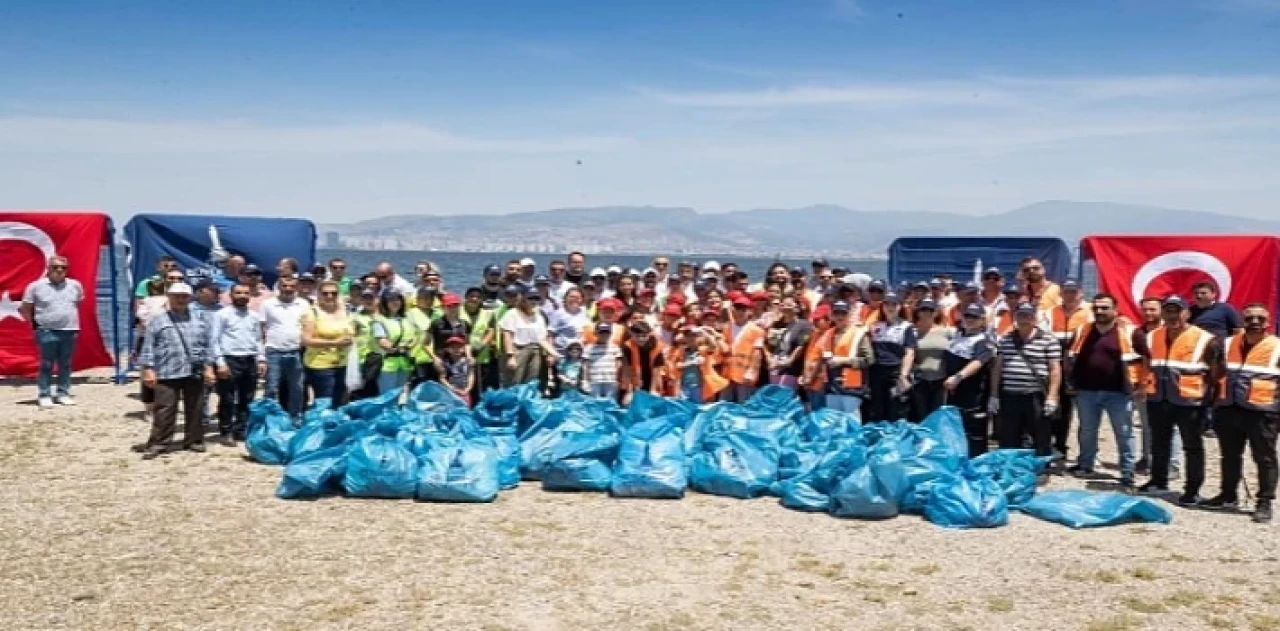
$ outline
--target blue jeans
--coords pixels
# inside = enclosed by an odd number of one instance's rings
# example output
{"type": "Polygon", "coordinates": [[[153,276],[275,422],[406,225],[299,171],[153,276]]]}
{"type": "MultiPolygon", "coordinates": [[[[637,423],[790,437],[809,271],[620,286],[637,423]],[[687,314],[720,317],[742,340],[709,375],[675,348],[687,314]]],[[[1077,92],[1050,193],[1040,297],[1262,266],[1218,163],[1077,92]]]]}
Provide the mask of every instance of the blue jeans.
{"type": "Polygon", "coordinates": [[[347,371],[345,367],[326,369],[305,369],[306,380],[312,391],[313,399],[327,398],[331,400],[331,407],[336,408],[344,404],[346,399],[347,391],[345,376],[347,371]]]}
{"type": "Polygon", "coordinates": [[[37,381],[38,397],[47,398],[51,396],[51,381],[55,367],[58,372],[56,396],[65,396],[70,394],[72,370],[72,357],[75,347],[78,331],[37,330],[36,337],[39,353],[39,367],[37,381]]]}
{"type": "Polygon", "coordinates": [[[829,409],[851,413],[860,414],[862,403],[862,397],[851,395],[840,395],[827,393],[825,399],[825,407],[829,409]]]}
{"type": "Polygon", "coordinates": [[[591,397],[615,400],[617,399],[618,383],[590,383],[591,397]]]}
{"type": "MultiPolygon", "coordinates": [[[[1152,453],[1153,433],[1149,419],[1147,403],[1143,402],[1134,402],[1141,424],[1141,441],[1142,453],[1140,458],[1149,464],[1152,460],[1152,453]]],[[[1183,450],[1181,437],[1178,432],[1174,432],[1169,468],[1171,472],[1179,472],[1181,468],[1183,450]]]]}
{"type": "Polygon", "coordinates": [[[827,396],[825,392],[821,392],[810,390],[808,393],[811,410],[816,411],[827,407],[827,396]]]}
{"type": "Polygon", "coordinates": [[[1080,452],[1077,464],[1080,468],[1089,471],[1093,471],[1098,449],[1098,438],[1102,414],[1105,411],[1110,420],[1116,439],[1122,480],[1132,480],[1135,462],[1132,440],[1132,399],[1130,394],[1122,392],[1092,391],[1080,391],[1076,397],[1076,406],[1080,424],[1078,437],[1080,452]]]}
{"type": "Polygon", "coordinates": [[[304,373],[300,351],[280,351],[268,349],[266,353],[267,369],[265,380],[264,397],[278,400],[290,416],[299,416],[305,403],[304,388],[304,373]]]}
{"type": "Polygon", "coordinates": [[[412,375],[410,371],[389,371],[383,370],[379,375],[377,381],[380,395],[388,392],[403,390],[412,375]]]}

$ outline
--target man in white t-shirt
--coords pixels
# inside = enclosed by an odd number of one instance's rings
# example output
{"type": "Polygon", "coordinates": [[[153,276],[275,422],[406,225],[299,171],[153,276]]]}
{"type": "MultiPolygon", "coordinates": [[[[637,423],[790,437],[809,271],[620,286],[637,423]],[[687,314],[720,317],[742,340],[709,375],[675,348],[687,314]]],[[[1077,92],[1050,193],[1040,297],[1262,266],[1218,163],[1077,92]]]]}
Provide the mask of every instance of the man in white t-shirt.
{"type": "Polygon", "coordinates": [[[301,341],[301,322],[303,315],[311,309],[310,303],[297,296],[298,282],[296,278],[281,278],[278,295],[265,301],[261,310],[267,367],[264,397],[278,399],[283,408],[292,416],[300,416],[305,402],[301,341]]]}

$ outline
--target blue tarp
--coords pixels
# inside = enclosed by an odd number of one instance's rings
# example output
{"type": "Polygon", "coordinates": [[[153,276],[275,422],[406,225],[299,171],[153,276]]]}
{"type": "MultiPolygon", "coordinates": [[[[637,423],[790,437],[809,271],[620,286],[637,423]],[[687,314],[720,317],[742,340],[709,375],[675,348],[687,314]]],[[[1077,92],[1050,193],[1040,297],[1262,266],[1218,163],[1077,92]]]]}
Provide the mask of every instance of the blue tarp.
{"type": "Polygon", "coordinates": [[[907,237],[896,239],[889,247],[888,277],[894,283],[927,280],[941,273],[950,273],[959,283],[972,280],[976,264],[982,268],[999,267],[1009,280],[1016,274],[1020,261],[1027,256],[1035,256],[1045,264],[1047,277],[1056,282],[1062,282],[1072,271],[1072,249],[1062,240],[1055,237],[907,237]]]}
{"type": "Polygon", "coordinates": [[[276,263],[285,256],[297,259],[305,272],[315,260],[316,229],[311,221],[305,219],[223,216],[209,215],[141,214],[133,217],[124,227],[124,239],[127,247],[130,278],[133,285],[154,274],[156,262],[162,254],[172,255],[184,270],[208,268],[211,248],[209,226],[215,226],[223,248],[232,254],[239,254],[263,270],[265,281],[270,285],[276,281],[276,263]]]}

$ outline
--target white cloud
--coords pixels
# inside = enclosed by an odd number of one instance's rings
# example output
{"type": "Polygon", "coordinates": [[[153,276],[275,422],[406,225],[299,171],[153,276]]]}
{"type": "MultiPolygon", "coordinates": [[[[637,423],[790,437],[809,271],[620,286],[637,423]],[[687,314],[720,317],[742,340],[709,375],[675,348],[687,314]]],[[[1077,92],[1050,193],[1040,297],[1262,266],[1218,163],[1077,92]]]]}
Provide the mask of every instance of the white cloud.
{"type": "Polygon", "coordinates": [[[640,93],[665,104],[706,108],[795,107],[905,105],[971,105],[985,107],[1051,101],[1055,99],[1096,100],[1173,98],[1221,100],[1256,95],[1280,97],[1280,76],[1226,76],[1155,75],[1145,76],[1030,78],[995,76],[959,81],[874,82],[776,87],[734,91],[670,91],[650,88],[638,89],[640,93]]]}
{"type": "Polygon", "coordinates": [[[496,139],[465,136],[414,123],[390,123],[359,125],[272,127],[236,121],[188,121],[162,122],[76,118],[12,117],[0,119],[0,151],[55,153],[217,153],[240,152],[317,153],[501,153],[526,154],[599,151],[628,142],[624,137],[579,137],[544,139],[496,139]]]}

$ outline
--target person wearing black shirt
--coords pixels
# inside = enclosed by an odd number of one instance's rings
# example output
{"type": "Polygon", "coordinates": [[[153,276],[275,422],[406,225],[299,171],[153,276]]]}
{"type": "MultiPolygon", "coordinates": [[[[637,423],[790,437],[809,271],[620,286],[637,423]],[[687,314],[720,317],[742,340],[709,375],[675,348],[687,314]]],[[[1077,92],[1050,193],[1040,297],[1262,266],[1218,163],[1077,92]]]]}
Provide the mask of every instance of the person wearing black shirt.
{"type": "MultiPolygon", "coordinates": [[[[1211,282],[1201,281],[1193,286],[1194,301],[1190,308],[1190,324],[1208,332],[1214,336],[1220,345],[1228,337],[1240,333],[1244,327],[1239,313],[1231,305],[1217,301],[1217,290],[1211,282]]],[[[1206,405],[1200,409],[1200,420],[1206,436],[1213,436],[1213,406],[1206,405]]],[[[1216,382],[1209,384],[1208,400],[1217,399],[1216,382]]]]}
{"type": "Polygon", "coordinates": [[[960,409],[968,441],[969,456],[973,457],[987,452],[990,421],[987,411],[988,384],[990,369],[990,363],[994,356],[994,347],[985,325],[985,310],[980,304],[970,304],[962,313],[962,330],[950,343],[944,359],[945,372],[949,375],[943,384],[948,393],[946,403],[960,409]]]}
{"type": "MultiPolygon", "coordinates": [[[[461,316],[461,300],[456,294],[446,294],[441,300],[443,308],[443,315],[431,323],[430,332],[433,342],[433,349],[444,349],[451,338],[458,337],[469,339],[471,327],[461,316]]],[[[468,357],[471,351],[468,349],[468,357]]]]}

